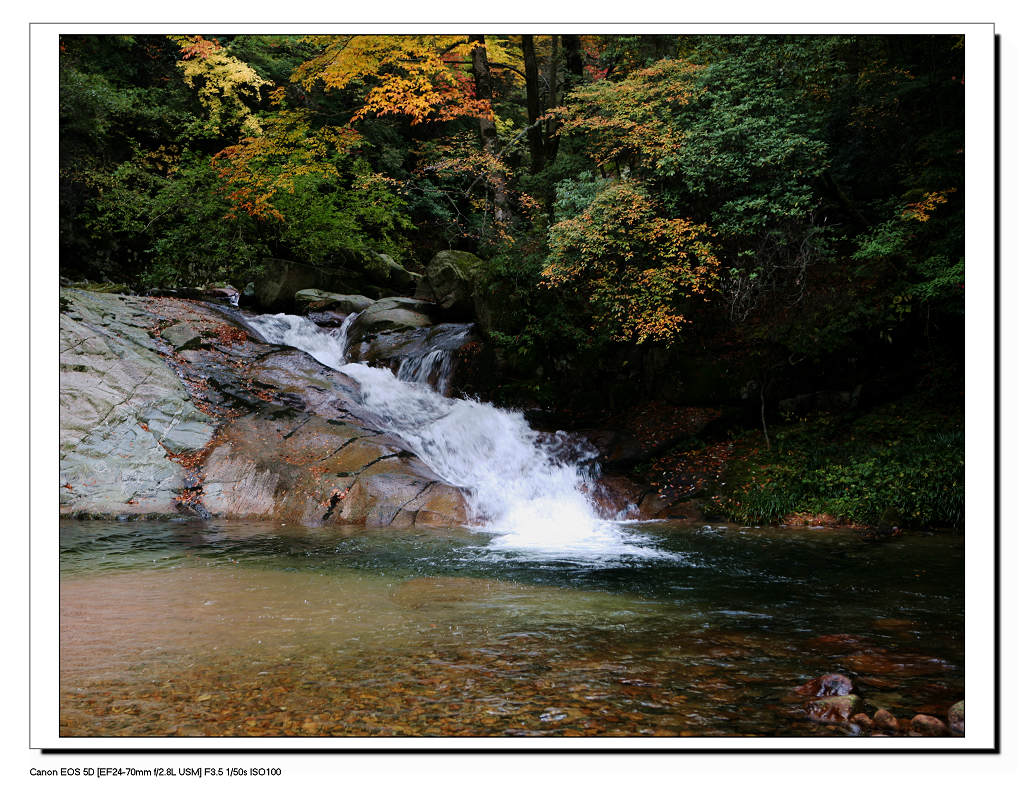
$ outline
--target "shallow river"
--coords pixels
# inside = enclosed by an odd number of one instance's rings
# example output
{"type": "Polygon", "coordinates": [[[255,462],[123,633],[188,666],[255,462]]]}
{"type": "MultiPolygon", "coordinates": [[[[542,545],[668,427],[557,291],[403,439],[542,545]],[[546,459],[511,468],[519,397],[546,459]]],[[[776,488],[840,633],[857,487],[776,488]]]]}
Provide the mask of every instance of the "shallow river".
{"type": "Polygon", "coordinates": [[[61,526],[61,735],[66,736],[249,736],[834,735],[848,730],[812,724],[786,696],[793,686],[825,672],[852,674],[871,711],[882,706],[907,719],[920,710],[938,715],[963,696],[963,538],[951,535],[908,535],[883,543],[866,543],[854,531],[838,529],[749,528],[650,523],[630,529],[639,546],[663,553],[562,560],[495,549],[491,535],[464,530],[305,529],[252,522],[64,522],[61,526]]]}

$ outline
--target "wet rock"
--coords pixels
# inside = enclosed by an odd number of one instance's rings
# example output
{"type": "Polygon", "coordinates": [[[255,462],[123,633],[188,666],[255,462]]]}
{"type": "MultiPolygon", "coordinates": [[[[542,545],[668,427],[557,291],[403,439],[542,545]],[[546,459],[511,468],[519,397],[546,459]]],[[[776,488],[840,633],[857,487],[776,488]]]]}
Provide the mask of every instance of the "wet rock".
{"type": "Polygon", "coordinates": [[[643,497],[637,511],[639,516],[644,519],[659,518],[663,518],[670,509],[672,505],[672,501],[654,492],[649,492],[643,497]]]}
{"type": "Polygon", "coordinates": [[[176,350],[180,351],[196,347],[202,343],[202,337],[201,333],[188,323],[177,323],[161,331],[160,336],[164,338],[176,350]]]}
{"type": "Polygon", "coordinates": [[[863,732],[868,733],[873,732],[875,725],[871,718],[865,713],[861,712],[853,715],[850,721],[853,724],[858,726],[863,732]]]}
{"type": "Polygon", "coordinates": [[[229,284],[209,284],[202,288],[204,294],[203,297],[207,300],[224,302],[233,306],[238,306],[240,297],[240,290],[229,284]]]}
{"type": "Polygon", "coordinates": [[[348,315],[347,313],[331,310],[325,311],[308,311],[306,315],[310,321],[321,327],[328,328],[337,328],[343,325],[348,315]]]}
{"type": "Polygon", "coordinates": [[[442,482],[397,439],[378,433],[360,413],[357,383],[302,352],[258,342],[209,306],[174,299],[115,296],[63,289],[61,299],[72,310],[61,314],[61,514],[94,516],[187,514],[200,517],[264,518],[311,526],[332,523],[408,526],[414,524],[457,525],[467,522],[467,508],[461,491],[442,482]],[[204,342],[201,347],[173,353],[155,333],[179,325],[204,342]]]}
{"type": "Polygon", "coordinates": [[[912,735],[931,737],[949,736],[949,731],[945,724],[939,719],[931,715],[917,714],[912,718],[910,726],[912,735]]]}
{"type": "Polygon", "coordinates": [[[861,539],[870,542],[876,542],[889,541],[902,535],[902,529],[896,526],[879,526],[872,528],[868,528],[865,532],[861,534],[861,539]]]}
{"type": "Polygon", "coordinates": [[[614,519],[619,517],[633,519],[641,519],[641,513],[637,504],[643,497],[643,487],[625,476],[603,475],[591,485],[590,496],[600,511],[603,518],[614,519]]]}
{"type": "Polygon", "coordinates": [[[435,302],[449,316],[471,319],[474,315],[474,297],[475,285],[480,275],[482,260],[468,252],[453,250],[445,250],[437,253],[431,260],[417,286],[416,296],[435,302]]]}
{"type": "Polygon", "coordinates": [[[950,733],[955,736],[961,737],[965,735],[965,702],[961,700],[949,708],[947,715],[950,733]]]}
{"type": "Polygon", "coordinates": [[[294,300],[300,310],[307,313],[331,311],[344,317],[354,312],[361,312],[373,304],[373,299],[362,295],[347,295],[316,289],[304,289],[295,293],[294,300]]]}
{"type": "Polygon", "coordinates": [[[395,297],[382,299],[373,303],[359,314],[349,331],[349,339],[354,344],[366,341],[375,336],[384,332],[403,331],[430,326],[435,322],[431,314],[433,307],[431,303],[417,299],[395,297]]]}
{"type": "Polygon", "coordinates": [[[827,673],[794,688],[793,693],[798,696],[807,697],[819,697],[846,696],[854,693],[854,684],[848,677],[837,673],[827,673]]]}
{"type": "Polygon", "coordinates": [[[365,333],[360,315],[353,323],[348,350],[350,357],[371,365],[389,367],[405,380],[420,380],[435,384],[442,372],[453,368],[456,352],[476,341],[472,324],[442,324],[419,327],[389,329],[376,333],[365,333]]]}
{"type": "Polygon", "coordinates": [[[861,710],[862,704],[860,697],[852,694],[848,695],[832,696],[811,701],[806,706],[807,715],[813,720],[820,723],[836,724],[849,722],[851,718],[861,710]]]}

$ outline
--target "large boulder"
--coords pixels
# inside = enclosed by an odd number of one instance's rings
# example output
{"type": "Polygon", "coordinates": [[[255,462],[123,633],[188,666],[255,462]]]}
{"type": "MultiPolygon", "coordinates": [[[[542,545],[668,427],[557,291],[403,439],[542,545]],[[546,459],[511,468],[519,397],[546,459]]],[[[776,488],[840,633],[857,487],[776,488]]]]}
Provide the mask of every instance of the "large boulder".
{"type": "Polygon", "coordinates": [[[453,250],[446,250],[438,253],[432,258],[418,284],[416,293],[417,297],[435,302],[448,316],[471,319],[475,313],[474,296],[477,284],[482,274],[482,260],[468,252],[453,250]]]}
{"type": "MultiPolygon", "coordinates": [[[[452,324],[448,323],[422,327],[411,327],[386,330],[376,334],[364,336],[348,348],[350,360],[357,360],[375,366],[383,366],[411,377],[406,380],[430,380],[413,377],[412,370],[421,365],[425,366],[453,356],[455,352],[475,341],[472,324],[452,324]]],[[[357,317],[353,325],[359,322],[357,317]]]]}
{"type": "Polygon", "coordinates": [[[295,309],[295,295],[300,291],[308,289],[330,290],[338,293],[355,295],[365,292],[376,292],[379,298],[380,290],[367,285],[365,277],[352,271],[337,267],[322,269],[307,264],[274,258],[268,258],[263,261],[261,275],[254,281],[254,299],[257,306],[270,311],[291,311],[295,309]]]}
{"type": "Polygon", "coordinates": [[[366,266],[367,272],[383,285],[403,292],[412,290],[422,276],[422,274],[408,270],[400,265],[389,255],[374,252],[371,256],[366,266]]]}
{"type": "MultiPolygon", "coordinates": [[[[431,326],[436,322],[433,313],[437,308],[430,302],[413,298],[392,297],[379,300],[375,302],[361,312],[353,322],[349,330],[348,343],[351,350],[358,351],[360,346],[367,345],[383,333],[406,332],[431,326]]],[[[363,360],[363,356],[355,355],[347,358],[363,360]]]]}
{"type": "Polygon", "coordinates": [[[158,320],[144,308],[150,299],[62,289],[60,321],[60,513],[115,515],[175,513],[184,472],[174,456],[205,446],[213,437],[216,421],[198,409],[181,381],[167,364],[150,332],[158,320]]]}
{"type": "Polygon", "coordinates": [[[348,295],[330,292],[314,288],[298,290],[294,297],[294,302],[301,311],[306,313],[330,311],[344,315],[363,311],[374,303],[374,299],[361,295],[348,295]]]}
{"type": "Polygon", "coordinates": [[[264,343],[211,307],[175,299],[92,294],[77,290],[61,290],[60,511],[62,516],[108,517],[128,514],[271,519],[312,526],[328,523],[391,525],[466,523],[466,502],[458,489],[443,482],[398,439],[378,432],[361,414],[358,383],[298,350],[264,343]],[[166,337],[189,343],[180,348],[166,337]]]}

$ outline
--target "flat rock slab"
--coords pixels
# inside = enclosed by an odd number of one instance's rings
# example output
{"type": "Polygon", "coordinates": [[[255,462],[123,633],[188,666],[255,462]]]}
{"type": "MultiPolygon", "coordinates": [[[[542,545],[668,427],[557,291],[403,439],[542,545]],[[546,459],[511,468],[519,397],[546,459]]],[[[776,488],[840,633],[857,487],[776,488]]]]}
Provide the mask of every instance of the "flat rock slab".
{"type": "Polygon", "coordinates": [[[160,336],[168,342],[176,350],[183,350],[196,347],[202,343],[202,336],[201,332],[188,323],[177,323],[161,331],[160,336]]]}

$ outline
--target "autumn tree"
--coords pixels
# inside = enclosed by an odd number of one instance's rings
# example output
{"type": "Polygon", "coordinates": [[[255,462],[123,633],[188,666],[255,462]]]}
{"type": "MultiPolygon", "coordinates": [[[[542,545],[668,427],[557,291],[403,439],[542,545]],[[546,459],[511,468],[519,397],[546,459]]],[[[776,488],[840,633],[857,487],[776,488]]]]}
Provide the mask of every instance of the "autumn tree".
{"type": "Polygon", "coordinates": [[[612,181],[600,188],[583,210],[553,225],[549,233],[550,252],[543,271],[544,285],[550,288],[565,288],[582,293],[593,311],[593,329],[615,341],[671,343],[679,339],[682,328],[689,322],[687,305],[705,298],[717,286],[719,262],[715,252],[710,228],[683,218],[669,218],[641,184],[631,181],[612,181]]]}

